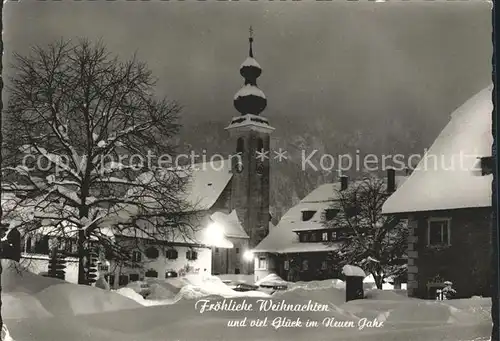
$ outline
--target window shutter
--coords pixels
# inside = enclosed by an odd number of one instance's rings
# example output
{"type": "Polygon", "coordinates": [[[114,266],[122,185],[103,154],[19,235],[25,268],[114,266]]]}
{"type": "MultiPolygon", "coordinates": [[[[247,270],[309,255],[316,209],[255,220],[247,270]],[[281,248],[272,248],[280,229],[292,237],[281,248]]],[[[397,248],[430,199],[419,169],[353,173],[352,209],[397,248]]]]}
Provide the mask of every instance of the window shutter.
{"type": "Polygon", "coordinates": [[[167,258],[170,259],[176,259],[178,258],[178,254],[177,250],[173,249],[169,249],[168,251],[167,249],[167,258]]]}
{"type": "Polygon", "coordinates": [[[145,274],[145,277],[157,278],[158,276],[158,272],[153,269],[148,270],[145,274]]]}
{"type": "Polygon", "coordinates": [[[189,260],[196,260],[197,258],[197,252],[192,250],[188,250],[186,253],[186,258],[189,260]]]}
{"type": "Polygon", "coordinates": [[[157,259],[159,256],[159,252],[157,248],[153,247],[148,247],[150,248],[146,249],[146,256],[151,259],[157,259]]]}

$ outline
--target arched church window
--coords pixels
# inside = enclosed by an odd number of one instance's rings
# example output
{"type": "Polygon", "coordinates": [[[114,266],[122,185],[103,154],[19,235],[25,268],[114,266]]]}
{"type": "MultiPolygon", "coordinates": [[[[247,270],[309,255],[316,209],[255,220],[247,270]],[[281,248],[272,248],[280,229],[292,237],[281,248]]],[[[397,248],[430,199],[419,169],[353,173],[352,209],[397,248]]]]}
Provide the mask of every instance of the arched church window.
{"type": "Polygon", "coordinates": [[[262,138],[258,138],[257,141],[257,151],[262,151],[264,148],[264,143],[262,138]]]}
{"type": "Polygon", "coordinates": [[[243,153],[244,151],[245,146],[244,145],[244,140],[241,136],[239,139],[238,137],[237,144],[237,148],[236,152],[239,153],[243,153]]]}

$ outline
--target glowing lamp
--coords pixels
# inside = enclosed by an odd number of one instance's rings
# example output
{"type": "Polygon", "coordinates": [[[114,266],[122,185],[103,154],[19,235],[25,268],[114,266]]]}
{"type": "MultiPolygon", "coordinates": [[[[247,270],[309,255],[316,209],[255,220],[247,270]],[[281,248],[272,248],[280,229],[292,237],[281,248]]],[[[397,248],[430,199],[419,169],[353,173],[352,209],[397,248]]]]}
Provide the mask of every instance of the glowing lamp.
{"type": "Polygon", "coordinates": [[[205,231],[205,239],[207,244],[211,246],[219,246],[223,244],[225,239],[224,231],[223,227],[219,224],[212,222],[207,227],[205,231]]]}
{"type": "Polygon", "coordinates": [[[254,256],[253,252],[252,252],[248,250],[246,251],[245,251],[243,255],[243,259],[248,262],[250,262],[254,260],[254,256]]]}

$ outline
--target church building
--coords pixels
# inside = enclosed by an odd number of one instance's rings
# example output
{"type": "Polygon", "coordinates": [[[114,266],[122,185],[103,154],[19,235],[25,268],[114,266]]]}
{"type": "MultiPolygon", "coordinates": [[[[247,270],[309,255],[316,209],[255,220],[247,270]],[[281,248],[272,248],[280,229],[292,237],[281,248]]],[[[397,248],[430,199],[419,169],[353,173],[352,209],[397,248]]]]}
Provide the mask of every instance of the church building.
{"type": "MultiPolygon", "coordinates": [[[[180,275],[187,272],[202,272],[214,274],[252,274],[254,270],[254,259],[250,250],[260,243],[268,234],[271,221],[269,206],[270,168],[269,156],[270,150],[270,135],[274,129],[266,118],[261,115],[267,104],[266,95],[257,87],[257,80],[263,70],[254,58],[252,30],[250,31],[249,46],[249,54],[239,70],[244,82],[243,86],[234,96],[234,107],[240,114],[232,118],[226,129],[228,133],[228,143],[234,144],[234,154],[230,155],[227,159],[189,165],[190,175],[187,200],[194,205],[199,217],[199,231],[187,242],[184,237],[173,240],[152,240],[145,235],[137,237],[137,231],[132,231],[132,235],[127,235],[122,231],[114,234],[115,240],[139,240],[140,247],[131,252],[131,259],[119,264],[105,257],[98,261],[100,274],[115,288],[126,285],[130,282],[152,277],[160,279],[180,275]]],[[[44,274],[48,271],[50,238],[39,231],[37,236],[24,236],[22,243],[22,259],[29,269],[35,273],[44,274]]],[[[78,263],[76,249],[76,240],[67,239],[64,246],[66,257],[66,270],[65,279],[72,282],[77,282],[78,263]]]]}

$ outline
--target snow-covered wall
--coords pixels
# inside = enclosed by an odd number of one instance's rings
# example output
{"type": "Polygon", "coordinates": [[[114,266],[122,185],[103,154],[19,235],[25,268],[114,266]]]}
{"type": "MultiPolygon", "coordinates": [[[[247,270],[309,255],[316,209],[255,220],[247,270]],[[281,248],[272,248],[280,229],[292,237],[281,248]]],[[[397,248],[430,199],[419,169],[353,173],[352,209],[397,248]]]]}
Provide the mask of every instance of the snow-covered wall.
{"type": "MultiPolygon", "coordinates": [[[[35,254],[31,254],[23,253],[21,259],[20,264],[24,267],[29,271],[36,274],[43,275],[48,273],[49,255],[35,254]]],[[[67,257],[66,261],[65,280],[72,283],[78,283],[78,262],[77,258],[67,257]]]]}
{"type": "Polygon", "coordinates": [[[143,259],[140,266],[134,267],[130,267],[120,266],[113,262],[112,261],[110,269],[114,277],[114,287],[119,286],[119,275],[125,275],[129,277],[128,282],[132,281],[135,275],[141,279],[145,278],[145,275],[148,270],[155,270],[158,274],[158,279],[165,279],[167,271],[174,271],[178,273],[188,265],[192,270],[199,272],[205,272],[211,275],[212,267],[212,250],[208,248],[193,248],[191,249],[187,246],[176,246],[175,248],[178,253],[178,259],[168,259],[163,251],[159,251],[159,257],[155,259],[149,259],[144,255],[142,255],[143,259]],[[187,253],[189,250],[193,250],[197,252],[198,256],[196,260],[187,260],[187,253]]]}
{"type": "MultiPolygon", "coordinates": [[[[115,286],[118,286],[120,274],[128,276],[133,275],[138,275],[140,279],[144,278],[147,271],[151,269],[157,271],[159,279],[164,279],[167,271],[174,271],[178,273],[187,265],[195,271],[204,272],[211,274],[212,268],[212,250],[207,248],[193,248],[198,254],[197,260],[187,260],[187,251],[191,249],[187,246],[177,246],[178,259],[168,259],[162,251],[157,259],[149,259],[144,255],[142,255],[143,260],[142,265],[135,267],[118,267],[114,262],[110,262],[110,276],[114,276],[114,280],[115,286]]],[[[29,271],[36,274],[43,275],[47,274],[48,270],[49,258],[47,255],[37,254],[29,254],[23,253],[20,264],[29,271]]],[[[72,283],[78,283],[78,259],[71,257],[66,258],[65,280],[72,283]]]]}

